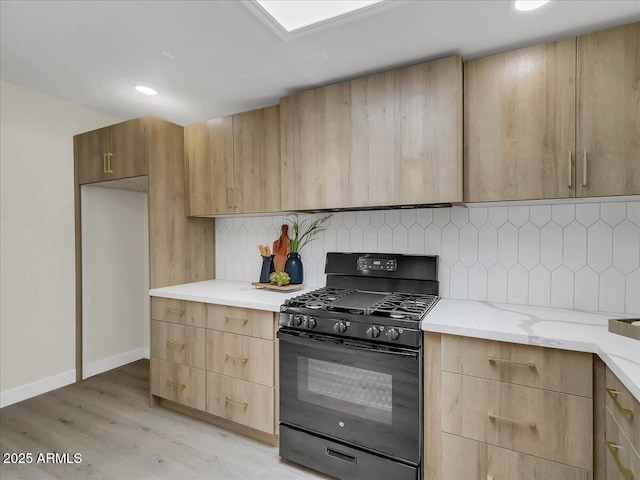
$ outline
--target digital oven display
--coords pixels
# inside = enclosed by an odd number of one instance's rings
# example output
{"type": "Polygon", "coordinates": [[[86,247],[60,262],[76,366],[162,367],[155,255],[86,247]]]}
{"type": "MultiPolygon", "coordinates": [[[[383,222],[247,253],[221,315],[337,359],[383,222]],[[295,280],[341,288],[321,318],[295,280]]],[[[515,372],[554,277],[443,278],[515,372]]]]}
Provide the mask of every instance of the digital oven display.
{"type": "Polygon", "coordinates": [[[388,272],[397,270],[397,259],[384,259],[365,257],[358,257],[357,268],[360,271],[386,271],[388,272]]]}

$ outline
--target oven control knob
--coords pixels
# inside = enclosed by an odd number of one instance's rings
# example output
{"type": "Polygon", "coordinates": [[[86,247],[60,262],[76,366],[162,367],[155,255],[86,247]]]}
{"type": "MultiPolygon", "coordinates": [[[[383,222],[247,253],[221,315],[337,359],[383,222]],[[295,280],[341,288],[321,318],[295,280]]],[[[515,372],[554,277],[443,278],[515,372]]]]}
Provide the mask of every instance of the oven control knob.
{"type": "Polygon", "coordinates": [[[302,321],[302,325],[303,327],[308,329],[312,329],[316,327],[316,322],[314,318],[308,316],[304,316],[302,321]]]}
{"type": "Polygon", "coordinates": [[[333,328],[334,332],[339,333],[343,333],[347,330],[347,326],[344,322],[340,321],[336,323],[333,328]]]}
{"type": "Polygon", "coordinates": [[[379,328],[375,326],[370,326],[366,331],[366,336],[371,339],[372,339],[376,338],[380,336],[380,330],[379,328]]]}
{"type": "Polygon", "coordinates": [[[394,341],[398,339],[400,334],[399,333],[395,328],[392,328],[387,331],[387,334],[386,334],[389,340],[394,341]]]}
{"type": "Polygon", "coordinates": [[[302,320],[301,316],[296,314],[293,319],[293,326],[299,326],[302,324],[302,320]]]}

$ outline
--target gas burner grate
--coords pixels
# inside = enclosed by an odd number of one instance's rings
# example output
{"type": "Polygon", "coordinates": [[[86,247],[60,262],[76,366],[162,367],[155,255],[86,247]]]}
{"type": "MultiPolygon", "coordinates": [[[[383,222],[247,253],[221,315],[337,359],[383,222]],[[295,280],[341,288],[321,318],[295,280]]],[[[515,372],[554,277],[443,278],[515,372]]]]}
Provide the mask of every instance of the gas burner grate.
{"type": "Polygon", "coordinates": [[[424,317],[437,301],[438,297],[433,295],[426,295],[399,293],[391,293],[371,306],[368,310],[367,314],[400,319],[420,320],[424,317]]]}
{"type": "Polygon", "coordinates": [[[327,304],[346,296],[356,291],[353,289],[347,289],[327,287],[321,288],[293,298],[286,300],[284,305],[296,307],[302,307],[312,309],[325,309],[327,304]]]}

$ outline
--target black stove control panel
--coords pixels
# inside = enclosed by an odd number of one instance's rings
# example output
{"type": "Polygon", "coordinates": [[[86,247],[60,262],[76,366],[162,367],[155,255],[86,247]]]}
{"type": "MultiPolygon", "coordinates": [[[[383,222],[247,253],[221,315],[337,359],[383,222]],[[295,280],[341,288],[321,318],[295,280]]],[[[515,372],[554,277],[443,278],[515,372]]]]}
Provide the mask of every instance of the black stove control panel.
{"type": "Polygon", "coordinates": [[[397,270],[397,259],[388,259],[369,257],[358,257],[357,266],[358,271],[382,271],[391,272],[397,270]]]}

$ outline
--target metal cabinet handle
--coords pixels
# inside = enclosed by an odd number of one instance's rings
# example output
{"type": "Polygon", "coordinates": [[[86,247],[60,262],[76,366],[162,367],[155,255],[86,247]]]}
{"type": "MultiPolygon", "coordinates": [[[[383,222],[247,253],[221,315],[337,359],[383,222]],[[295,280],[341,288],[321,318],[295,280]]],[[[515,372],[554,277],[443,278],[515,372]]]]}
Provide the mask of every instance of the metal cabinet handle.
{"type": "Polygon", "coordinates": [[[231,403],[235,404],[240,405],[244,408],[246,408],[250,405],[249,404],[248,402],[243,402],[237,401],[228,397],[225,397],[225,402],[227,403],[231,403]]]}
{"type": "Polygon", "coordinates": [[[618,449],[624,448],[614,442],[609,441],[605,441],[610,452],[619,470],[624,477],[631,480],[635,478],[633,472],[629,469],[625,468],[622,464],[618,455],[618,449]]]}
{"type": "Polygon", "coordinates": [[[238,318],[233,317],[229,316],[225,316],[225,321],[236,321],[241,322],[245,325],[248,321],[248,319],[238,318]]]}
{"type": "Polygon", "coordinates": [[[585,187],[587,186],[587,151],[583,149],[583,173],[582,186],[585,187]]]}
{"type": "Polygon", "coordinates": [[[235,359],[239,360],[243,363],[245,363],[250,359],[247,357],[239,356],[228,354],[225,353],[225,360],[230,359],[235,359]]]}
{"type": "Polygon", "coordinates": [[[108,173],[107,158],[108,160],[108,153],[104,153],[103,156],[103,173],[108,173]]]}
{"type": "Polygon", "coordinates": [[[108,169],[104,172],[107,173],[114,173],[112,169],[111,161],[113,154],[111,153],[107,153],[106,155],[107,161],[107,165],[108,169]]]}
{"type": "Polygon", "coordinates": [[[532,429],[536,427],[536,425],[535,421],[527,420],[514,419],[514,418],[502,416],[498,415],[491,411],[488,411],[488,417],[493,420],[501,420],[510,422],[515,423],[519,423],[528,425],[532,429]]]}
{"type": "Polygon", "coordinates": [[[632,420],[634,416],[634,412],[630,409],[623,407],[620,403],[618,399],[618,395],[624,395],[624,393],[616,390],[613,388],[606,388],[607,392],[612,399],[614,403],[623,415],[627,416],[632,420]]]}
{"type": "Polygon", "coordinates": [[[179,383],[172,380],[167,380],[167,384],[169,384],[173,386],[178,388],[183,389],[187,386],[184,384],[179,383]]]}
{"type": "Polygon", "coordinates": [[[570,189],[573,185],[573,169],[572,152],[570,149],[568,152],[568,185],[567,185],[570,189]]]}
{"type": "Polygon", "coordinates": [[[489,362],[501,363],[505,363],[514,365],[525,366],[531,368],[536,368],[536,364],[534,362],[530,361],[517,361],[505,359],[498,358],[493,356],[488,356],[487,358],[489,362]]]}
{"type": "Polygon", "coordinates": [[[180,348],[185,348],[186,345],[184,344],[177,343],[170,341],[166,341],[166,345],[169,346],[180,348]]]}

